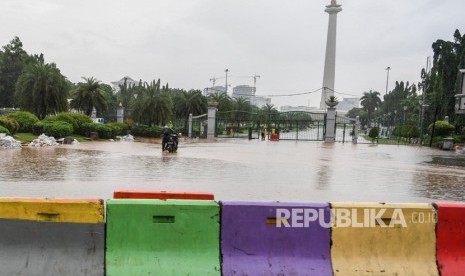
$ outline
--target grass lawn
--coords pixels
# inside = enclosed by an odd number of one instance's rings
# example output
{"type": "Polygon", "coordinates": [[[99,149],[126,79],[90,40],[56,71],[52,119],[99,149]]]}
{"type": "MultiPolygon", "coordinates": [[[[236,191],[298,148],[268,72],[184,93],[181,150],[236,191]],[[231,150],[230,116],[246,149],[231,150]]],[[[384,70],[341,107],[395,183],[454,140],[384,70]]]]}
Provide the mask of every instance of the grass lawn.
{"type": "MultiPolygon", "coordinates": [[[[39,136],[32,133],[16,133],[13,137],[23,143],[29,143],[33,141],[35,139],[39,136]]],[[[72,137],[80,142],[87,141],[89,140],[89,138],[84,136],[78,135],[73,134],[72,137]]]]}

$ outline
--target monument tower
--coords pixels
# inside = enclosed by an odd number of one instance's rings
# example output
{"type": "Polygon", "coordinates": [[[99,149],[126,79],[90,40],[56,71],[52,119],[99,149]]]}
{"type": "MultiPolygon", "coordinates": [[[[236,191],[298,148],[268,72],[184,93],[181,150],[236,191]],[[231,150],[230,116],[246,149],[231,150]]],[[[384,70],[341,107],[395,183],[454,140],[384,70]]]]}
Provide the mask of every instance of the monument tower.
{"type": "Polygon", "coordinates": [[[336,50],[336,40],[337,18],[337,13],[342,11],[341,5],[337,4],[336,0],[332,0],[330,5],[327,5],[325,10],[329,15],[326,50],[325,57],[324,73],[323,78],[323,88],[321,97],[320,108],[321,110],[325,110],[326,106],[325,102],[327,98],[334,95],[335,72],[336,50]]]}

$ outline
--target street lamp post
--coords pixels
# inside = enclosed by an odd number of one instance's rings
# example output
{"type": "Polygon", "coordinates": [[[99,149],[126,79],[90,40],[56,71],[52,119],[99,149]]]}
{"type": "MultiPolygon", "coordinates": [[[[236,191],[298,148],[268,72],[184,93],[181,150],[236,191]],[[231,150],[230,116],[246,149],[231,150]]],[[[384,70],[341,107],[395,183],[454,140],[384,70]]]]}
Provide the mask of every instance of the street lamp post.
{"type": "Polygon", "coordinates": [[[228,84],[227,79],[228,81],[228,75],[229,69],[225,69],[225,90],[227,95],[228,91],[228,84]]]}
{"type": "Polygon", "coordinates": [[[385,70],[387,71],[387,75],[386,88],[385,94],[387,94],[388,90],[389,75],[389,71],[392,69],[388,66],[385,70]]]}
{"type": "Polygon", "coordinates": [[[423,124],[424,118],[423,120],[425,108],[429,107],[429,105],[425,104],[424,103],[421,107],[421,111],[420,126],[420,145],[422,145],[423,128],[423,124]]]}

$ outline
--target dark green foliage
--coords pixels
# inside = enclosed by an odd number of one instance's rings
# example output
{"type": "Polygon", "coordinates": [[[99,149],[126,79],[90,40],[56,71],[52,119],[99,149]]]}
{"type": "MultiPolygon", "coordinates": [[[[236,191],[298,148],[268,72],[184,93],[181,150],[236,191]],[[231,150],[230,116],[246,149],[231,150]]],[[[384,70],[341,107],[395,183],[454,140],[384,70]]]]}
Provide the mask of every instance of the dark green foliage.
{"type": "Polygon", "coordinates": [[[42,121],[35,124],[34,123],[33,129],[33,133],[37,135],[44,134],[48,136],[52,136],[58,139],[58,138],[62,138],[68,136],[69,136],[74,133],[73,127],[71,124],[63,121],[55,121],[49,120],[51,121],[44,122],[42,121]]]}
{"type": "Polygon", "coordinates": [[[143,125],[139,125],[141,126],[133,126],[131,130],[131,134],[135,136],[148,137],[153,137],[157,138],[161,137],[161,136],[163,132],[163,128],[158,126],[153,126],[151,127],[143,125]]]}
{"type": "Polygon", "coordinates": [[[70,117],[74,119],[75,123],[73,123],[74,130],[76,134],[81,134],[82,132],[82,126],[87,123],[93,123],[92,119],[88,116],[84,114],[80,113],[68,113],[70,117]]]}
{"type": "Polygon", "coordinates": [[[9,130],[9,131],[11,134],[15,134],[18,130],[19,129],[19,125],[17,121],[15,119],[3,116],[0,116],[0,126],[2,126],[9,130]]]}
{"type": "MultiPolygon", "coordinates": [[[[452,135],[455,129],[455,127],[449,123],[445,121],[436,121],[434,125],[434,132],[433,136],[446,137],[452,135]]],[[[431,134],[433,126],[433,125],[432,123],[429,127],[428,125],[428,130],[431,134]]]]}
{"type": "Polygon", "coordinates": [[[4,133],[8,135],[10,135],[10,133],[8,129],[0,125],[0,133],[4,133]]]}
{"type": "Polygon", "coordinates": [[[67,93],[69,89],[69,84],[65,77],[61,73],[54,63],[48,64],[44,63],[43,59],[39,58],[26,66],[22,74],[20,75],[16,84],[16,89],[15,96],[21,108],[22,109],[34,113],[40,120],[50,114],[54,114],[58,112],[66,111],[68,107],[67,98],[67,93]]]}
{"type": "Polygon", "coordinates": [[[160,79],[157,81],[153,81],[149,84],[139,87],[137,99],[133,103],[131,106],[133,119],[148,125],[150,126],[155,125],[167,124],[172,117],[173,102],[170,96],[168,86],[161,86],[160,79]]]}
{"type": "Polygon", "coordinates": [[[86,115],[91,116],[94,107],[96,110],[97,114],[101,114],[108,109],[107,100],[105,95],[105,91],[101,83],[92,77],[90,78],[83,78],[86,82],[77,84],[77,88],[72,91],[72,99],[70,103],[70,107],[76,110],[84,112],[86,115]]]}
{"type": "Polygon", "coordinates": [[[395,127],[393,131],[393,135],[398,137],[411,138],[418,138],[420,137],[420,133],[419,129],[415,126],[409,125],[402,125],[404,126],[395,127]]]}
{"type": "Polygon", "coordinates": [[[13,113],[7,116],[14,119],[18,122],[19,126],[19,132],[32,132],[33,125],[39,121],[39,119],[33,114],[29,112],[24,111],[13,113]]]}
{"type": "Polygon", "coordinates": [[[124,123],[110,123],[106,125],[108,125],[113,127],[117,129],[117,135],[126,135],[129,129],[128,125],[124,123]]]}
{"type": "Polygon", "coordinates": [[[374,127],[372,128],[371,128],[368,135],[372,140],[373,141],[378,137],[379,133],[379,129],[378,127],[374,127]]]}
{"type": "Polygon", "coordinates": [[[23,50],[23,45],[18,37],[14,37],[10,42],[10,43],[2,47],[0,51],[0,107],[12,107],[16,106],[14,96],[15,90],[15,86],[18,78],[21,74],[28,61],[30,58],[25,50],[23,50]]]}
{"type": "Polygon", "coordinates": [[[436,40],[432,45],[433,53],[433,66],[428,74],[422,69],[422,77],[426,93],[426,102],[430,107],[430,112],[426,112],[426,121],[429,123],[433,122],[439,118],[443,118],[449,115],[450,121],[459,127],[463,127],[464,120],[459,119],[464,116],[455,114],[455,99],[454,95],[460,93],[459,77],[458,70],[465,68],[465,35],[462,35],[459,30],[455,30],[453,37],[453,41],[447,41],[440,39],[436,40]]]}
{"type": "Polygon", "coordinates": [[[66,122],[72,125],[74,130],[74,133],[82,135],[85,135],[83,130],[82,129],[82,125],[87,123],[93,123],[91,118],[84,114],[80,113],[69,113],[63,112],[53,116],[48,116],[43,120],[42,120],[44,123],[51,122],[59,121],[66,122]]]}
{"type": "Polygon", "coordinates": [[[96,132],[98,133],[98,137],[102,139],[114,139],[118,135],[119,127],[110,124],[88,123],[84,123],[82,126],[82,131],[81,135],[88,136],[90,136],[91,132],[96,132]]]}
{"type": "Polygon", "coordinates": [[[367,112],[367,118],[369,124],[373,118],[373,115],[377,107],[378,108],[381,104],[381,99],[379,98],[380,94],[379,92],[370,90],[369,92],[364,92],[364,95],[360,98],[363,109],[367,112]]]}

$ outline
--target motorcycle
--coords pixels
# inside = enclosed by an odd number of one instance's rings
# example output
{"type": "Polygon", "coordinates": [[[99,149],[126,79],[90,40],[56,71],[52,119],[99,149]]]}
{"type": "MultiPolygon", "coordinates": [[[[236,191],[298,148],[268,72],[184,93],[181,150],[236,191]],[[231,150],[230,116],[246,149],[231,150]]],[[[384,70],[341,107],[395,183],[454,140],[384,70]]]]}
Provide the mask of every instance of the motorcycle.
{"type": "Polygon", "coordinates": [[[168,140],[165,144],[165,150],[166,150],[171,153],[174,152],[176,152],[178,147],[178,136],[175,134],[171,134],[168,140]]]}

